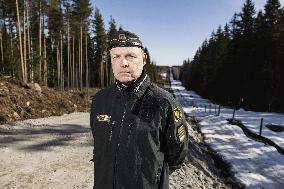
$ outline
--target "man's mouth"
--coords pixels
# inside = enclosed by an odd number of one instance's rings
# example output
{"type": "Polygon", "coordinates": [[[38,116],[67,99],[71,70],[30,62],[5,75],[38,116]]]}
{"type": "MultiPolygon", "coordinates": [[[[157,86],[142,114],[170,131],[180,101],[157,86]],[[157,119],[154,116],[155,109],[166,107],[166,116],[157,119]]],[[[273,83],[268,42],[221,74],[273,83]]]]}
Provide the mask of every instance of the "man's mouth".
{"type": "Polygon", "coordinates": [[[130,72],[120,72],[120,74],[130,74],[130,72]]]}

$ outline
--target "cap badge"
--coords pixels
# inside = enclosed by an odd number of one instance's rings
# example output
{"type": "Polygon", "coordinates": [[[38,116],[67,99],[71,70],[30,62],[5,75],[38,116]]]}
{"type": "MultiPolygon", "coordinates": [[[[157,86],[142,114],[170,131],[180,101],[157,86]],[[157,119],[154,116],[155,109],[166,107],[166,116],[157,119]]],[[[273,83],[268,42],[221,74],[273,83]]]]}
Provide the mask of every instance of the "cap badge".
{"type": "Polygon", "coordinates": [[[119,34],[118,38],[120,39],[118,40],[126,40],[126,38],[125,34],[119,34]]]}

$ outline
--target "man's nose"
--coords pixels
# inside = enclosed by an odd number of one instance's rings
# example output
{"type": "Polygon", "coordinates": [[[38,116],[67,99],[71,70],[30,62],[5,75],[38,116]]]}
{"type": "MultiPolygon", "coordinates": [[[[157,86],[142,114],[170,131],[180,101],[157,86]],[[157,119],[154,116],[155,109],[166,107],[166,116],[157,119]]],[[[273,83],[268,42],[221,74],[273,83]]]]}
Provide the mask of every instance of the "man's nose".
{"type": "Polygon", "coordinates": [[[122,58],[120,61],[120,66],[124,67],[128,67],[129,66],[129,62],[125,59],[127,58],[122,58]]]}

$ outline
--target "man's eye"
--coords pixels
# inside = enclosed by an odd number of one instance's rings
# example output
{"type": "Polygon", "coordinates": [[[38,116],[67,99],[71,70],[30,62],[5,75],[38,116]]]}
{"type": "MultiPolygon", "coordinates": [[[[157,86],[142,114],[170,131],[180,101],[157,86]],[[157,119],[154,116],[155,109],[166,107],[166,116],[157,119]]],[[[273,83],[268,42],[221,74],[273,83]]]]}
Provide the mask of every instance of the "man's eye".
{"type": "Polygon", "coordinates": [[[134,55],[128,55],[129,58],[136,58],[136,56],[134,55]]]}

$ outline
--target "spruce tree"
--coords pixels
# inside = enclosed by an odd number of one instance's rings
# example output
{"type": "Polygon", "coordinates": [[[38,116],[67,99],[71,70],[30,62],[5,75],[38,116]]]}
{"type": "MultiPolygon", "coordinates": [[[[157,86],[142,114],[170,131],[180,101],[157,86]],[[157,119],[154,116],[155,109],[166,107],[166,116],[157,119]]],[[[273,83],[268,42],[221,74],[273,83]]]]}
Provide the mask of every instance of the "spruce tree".
{"type": "Polygon", "coordinates": [[[264,67],[265,72],[263,73],[266,77],[266,82],[264,86],[265,88],[264,92],[265,92],[266,101],[268,105],[269,109],[279,104],[280,102],[279,96],[280,86],[280,65],[278,64],[277,57],[278,50],[280,45],[279,41],[279,37],[281,32],[281,27],[280,20],[282,11],[280,5],[281,7],[279,0],[268,0],[264,8],[265,13],[264,14],[264,41],[266,46],[265,53],[266,51],[264,62],[265,62],[264,67]]]}

